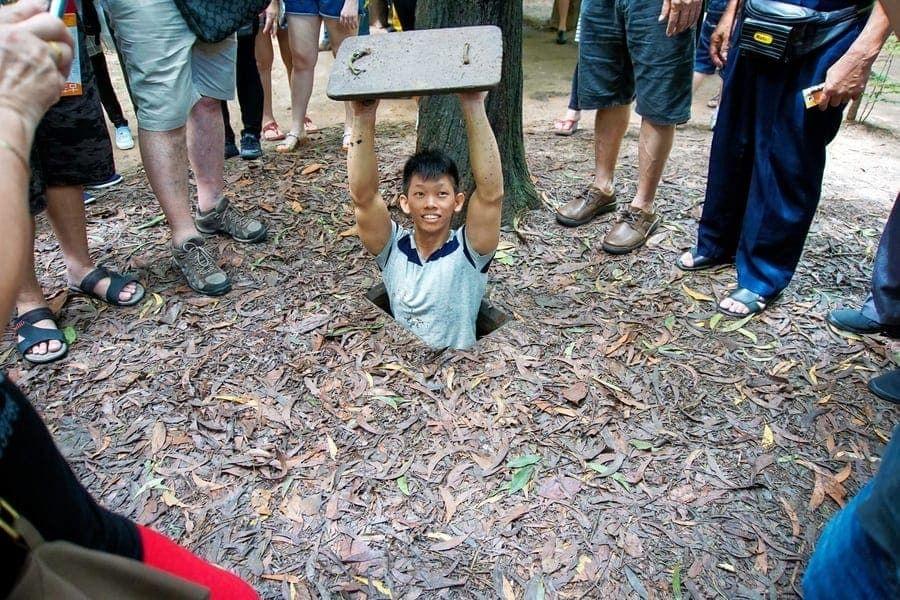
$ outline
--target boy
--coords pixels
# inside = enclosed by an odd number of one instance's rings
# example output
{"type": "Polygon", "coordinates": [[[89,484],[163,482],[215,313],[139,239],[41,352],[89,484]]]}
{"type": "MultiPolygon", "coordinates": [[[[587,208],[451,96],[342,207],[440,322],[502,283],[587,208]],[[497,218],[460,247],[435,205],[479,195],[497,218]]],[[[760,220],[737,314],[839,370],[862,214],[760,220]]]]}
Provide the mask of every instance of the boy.
{"type": "Polygon", "coordinates": [[[413,228],[411,232],[393,222],[380,192],[374,142],[377,101],[353,102],[353,135],[349,151],[349,181],[359,237],[367,250],[374,255],[382,273],[394,318],[433,348],[468,348],[475,343],[475,322],[486,285],[488,267],[499,242],[503,181],[499,151],[484,108],[485,91],[458,94],[466,123],[470,161],[476,185],[469,201],[465,225],[458,230],[451,230],[451,219],[464,207],[465,195],[458,190],[459,176],[455,163],[442,152],[432,150],[416,153],[405,165],[400,207],[412,220],[413,228]]]}

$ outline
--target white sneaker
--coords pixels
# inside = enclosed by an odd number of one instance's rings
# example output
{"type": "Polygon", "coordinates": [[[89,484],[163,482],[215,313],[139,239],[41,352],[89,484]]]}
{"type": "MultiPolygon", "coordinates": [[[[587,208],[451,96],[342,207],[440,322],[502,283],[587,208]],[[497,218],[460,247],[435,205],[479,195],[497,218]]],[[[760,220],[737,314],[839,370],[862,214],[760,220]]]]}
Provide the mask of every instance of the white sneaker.
{"type": "Polygon", "coordinates": [[[126,124],[122,126],[116,127],[115,134],[115,142],[117,147],[122,150],[128,150],[133,148],[135,144],[130,129],[126,124]]]}

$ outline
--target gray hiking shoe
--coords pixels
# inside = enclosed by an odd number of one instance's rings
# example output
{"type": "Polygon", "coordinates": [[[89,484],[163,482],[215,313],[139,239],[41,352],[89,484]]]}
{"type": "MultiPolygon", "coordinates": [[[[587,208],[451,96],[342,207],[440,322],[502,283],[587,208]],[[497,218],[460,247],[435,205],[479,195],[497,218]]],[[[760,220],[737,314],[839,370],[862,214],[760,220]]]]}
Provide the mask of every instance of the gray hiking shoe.
{"type": "Polygon", "coordinates": [[[231,289],[231,282],[225,272],[219,268],[213,255],[206,247],[203,238],[195,237],[187,240],[182,244],[173,248],[174,261],[186,278],[189,286],[197,292],[205,295],[214,296],[225,294],[231,289]]]}
{"type": "Polygon", "coordinates": [[[212,210],[206,213],[199,213],[195,218],[195,224],[198,231],[207,234],[220,232],[226,233],[238,242],[252,243],[259,242],[265,239],[267,235],[267,229],[263,223],[252,217],[243,214],[229,204],[229,200],[223,196],[212,210]]]}

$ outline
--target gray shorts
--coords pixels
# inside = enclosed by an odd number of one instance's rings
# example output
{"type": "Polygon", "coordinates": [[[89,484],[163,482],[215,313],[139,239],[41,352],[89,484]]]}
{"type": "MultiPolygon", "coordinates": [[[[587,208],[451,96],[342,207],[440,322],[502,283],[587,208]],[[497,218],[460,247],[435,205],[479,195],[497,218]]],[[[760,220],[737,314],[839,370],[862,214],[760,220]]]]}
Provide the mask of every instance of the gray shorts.
{"type": "Polygon", "coordinates": [[[113,23],[120,51],[124,58],[137,110],[139,128],[151,131],[168,131],[184,126],[192,107],[203,96],[221,100],[230,100],[234,98],[235,80],[236,40],[234,36],[215,44],[203,43],[189,29],[173,0],[103,0],[104,7],[113,23]]]}
{"type": "Polygon", "coordinates": [[[691,109],[691,91],[694,51],[694,28],[673,37],[666,37],[666,22],[658,22],[663,0],[591,0],[582,8],[578,71],[579,87],[578,97],[581,110],[600,109],[626,105],[637,99],[636,112],[649,121],[661,125],[681,124],[689,120],[691,109]]]}

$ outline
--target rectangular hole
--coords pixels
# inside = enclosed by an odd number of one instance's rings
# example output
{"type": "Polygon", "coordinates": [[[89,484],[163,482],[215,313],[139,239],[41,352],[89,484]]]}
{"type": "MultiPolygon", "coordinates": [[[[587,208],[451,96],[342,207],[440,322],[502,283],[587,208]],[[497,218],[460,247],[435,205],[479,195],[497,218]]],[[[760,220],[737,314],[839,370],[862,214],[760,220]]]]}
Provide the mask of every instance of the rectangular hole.
{"type": "MultiPolygon", "coordinates": [[[[507,315],[493,306],[486,300],[482,300],[478,315],[476,321],[476,338],[480,340],[482,338],[502,327],[509,319],[507,315]]],[[[392,318],[393,317],[387,292],[383,283],[379,283],[370,289],[366,294],[367,299],[392,318]]]]}

